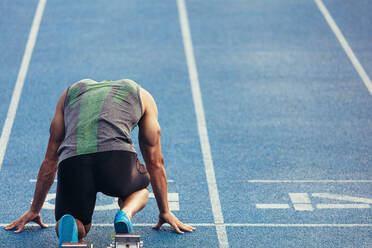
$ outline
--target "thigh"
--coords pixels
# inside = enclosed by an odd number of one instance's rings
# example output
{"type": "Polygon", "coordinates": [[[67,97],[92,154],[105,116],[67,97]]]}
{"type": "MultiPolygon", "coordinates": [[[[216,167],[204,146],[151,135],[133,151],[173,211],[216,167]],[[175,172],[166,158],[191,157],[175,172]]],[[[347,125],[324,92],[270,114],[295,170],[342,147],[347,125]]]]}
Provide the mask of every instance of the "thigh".
{"type": "Polygon", "coordinates": [[[58,171],[58,177],[56,201],[55,213],[56,221],[57,221],[65,214],[70,214],[81,221],[85,225],[90,224],[93,213],[96,199],[96,190],[92,168],[95,165],[91,165],[94,160],[87,155],[83,155],[70,158],[65,160],[60,163],[58,171]]]}
{"type": "Polygon", "coordinates": [[[150,182],[150,177],[145,167],[138,159],[136,153],[123,151],[112,151],[110,152],[105,152],[105,159],[96,166],[97,170],[95,174],[98,187],[98,190],[103,193],[111,196],[125,198],[132,193],[148,186],[150,182]]]}

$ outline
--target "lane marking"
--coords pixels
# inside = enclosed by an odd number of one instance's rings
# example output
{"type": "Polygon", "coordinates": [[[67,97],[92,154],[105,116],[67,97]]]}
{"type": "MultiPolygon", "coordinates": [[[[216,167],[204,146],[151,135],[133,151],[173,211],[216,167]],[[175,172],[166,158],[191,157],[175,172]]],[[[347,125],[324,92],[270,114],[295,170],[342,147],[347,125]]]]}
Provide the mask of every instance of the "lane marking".
{"type": "MultiPolygon", "coordinates": [[[[32,183],[36,183],[37,181],[37,179],[30,179],[29,182],[32,183]]],[[[58,182],[56,181],[58,180],[54,180],[54,183],[58,182]]]]}
{"type": "MultiPolygon", "coordinates": [[[[37,182],[37,179],[30,179],[29,181],[30,183],[34,183],[37,182]]],[[[173,183],[176,181],[172,180],[167,180],[168,183],[173,183]]],[[[54,183],[58,182],[56,181],[58,180],[54,180],[54,183]]]]}
{"type": "Polygon", "coordinates": [[[0,139],[0,172],[1,170],[3,161],[5,154],[11,131],[15,117],[19,101],[30,62],[37,37],[39,28],[47,0],[40,0],[37,7],[28,39],[20,68],[18,74],[8,111],[0,139]]]}
{"type": "MultiPolygon", "coordinates": [[[[202,153],[204,163],[210,198],[214,220],[215,224],[223,224],[224,222],[219,196],[215,175],[213,161],[210,149],[210,145],[208,135],[200,87],[194,54],[193,47],[186,6],[184,0],[177,0],[178,11],[184,47],[188,69],[195,111],[202,153]]],[[[225,226],[221,225],[222,226],[216,226],[216,230],[220,247],[229,247],[225,226]]]]}
{"type": "Polygon", "coordinates": [[[238,227],[372,227],[372,224],[332,224],[334,223],[328,224],[311,224],[313,223],[305,224],[291,224],[269,223],[251,223],[253,224],[247,223],[232,223],[230,224],[225,224],[225,226],[238,227]]]}
{"type": "Polygon", "coordinates": [[[311,204],[301,204],[295,203],[297,204],[293,204],[295,210],[298,211],[313,211],[314,209],[311,204]]]}
{"type": "MultiPolygon", "coordinates": [[[[170,193],[168,191],[168,201],[179,201],[179,194],[177,193],[172,193],[174,192],[170,193]]],[[[154,193],[152,192],[149,193],[149,198],[155,198],[154,193]]]]}
{"type": "Polygon", "coordinates": [[[290,208],[289,204],[256,204],[256,208],[263,209],[286,209],[290,208]]]}
{"type": "Polygon", "coordinates": [[[168,201],[169,209],[172,211],[180,211],[180,207],[179,202],[174,201],[170,201],[169,203],[168,201]]]}
{"type": "MultiPolygon", "coordinates": [[[[170,193],[168,191],[168,203],[170,210],[175,211],[180,211],[179,198],[179,194],[174,192],[170,193]]],[[[155,196],[153,192],[150,192],[149,194],[149,198],[155,198],[155,196]]]]}
{"type": "Polygon", "coordinates": [[[323,3],[322,0],[315,0],[315,2],[332,30],[337,38],[348,57],[357,71],[359,75],[363,81],[369,92],[372,96],[372,84],[370,79],[365,71],[363,67],[360,63],[344,37],[342,33],[330,14],[329,12],[323,3]]]}
{"type": "MultiPolygon", "coordinates": [[[[118,199],[119,198],[113,198],[111,202],[104,205],[95,205],[94,211],[103,211],[114,210],[118,210],[119,208],[117,203],[118,199]]],[[[55,204],[50,201],[54,201],[56,197],[56,193],[48,193],[47,195],[44,203],[42,209],[49,210],[55,210],[55,204]]],[[[32,204],[32,199],[31,202],[32,204]]]]}
{"type": "Polygon", "coordinates": [[[289,196],[291,201],[293,202],[291,203],[311,203],[310,199],[307,193],[288,193],[289,196]]]}
{"type": "Polygon", "coordinates": [[[312,196],[315,197],[331,199],[338,200],[356,202],[370,204],[372,204],[372,199],[368,198],[363,198],[350,196],[344,195],[335,194],[325,193],[312,193],[312,196]]]}
{"type": "Polygon", "coordinates": [[[306,193],[288,193],[288,194],[293,205],[295,210],[298,211],[312,211],[314,210],[311,204],[311,202],[308,194],[306,193]]]}
{"type": "MultiPolygon", "coordinates": [[[[288,224],[282,223],[225,223],[221,224],[209,223],[184,223],[192,226],[209,227],[216,227],[220,226],[231,227],[372,227],[372,224],[358,223],[349,224],[339,223],[322,223],[320,224],[316,223],[302,224],[304,223],[299,224],[289,223],[288,224]]],[[[133,225],[137,227],[152,227],[157,223],[134,223],[133,225]]],[[[113,227],[113,224],[109,223],[93,223],[93,227],[113,227]]],[[[47,225],[52,227],[56,225],[55,223],[47,223],[47,225]]],[[[40,226],[37,224],[31,223],[26,226],[40,226]]],[[[4,227],[9,224],[1,223],[0,227],[4,227]]],[[[168,226],[168,224],[164,224],[168,226]]]]}
{"type": "MultiPolygon", "coordinates": [[[[168,191],[168,201],[169,207],[171,211],[180,211],[179,196],[179,194],[174,192],[169,193],[168,191]]],[[[118,209],[117,201],[117,197],[113,198],[111,203],[103,205],[96,205],[94,210],[97,211],[103,211],[114,210],[118,209]]],[[[50,210],[54,210],[55,206],[52,202],[56,197],[56,193],[48,193],[42,208],[45,209],[50,210]]],[[[155,198],[154,194],[155,193],[151,192],[149,194],[149,198],[155,198]]],[[[34,183],[38,180],[34,179],[30,179],[29,181],[30,183],[34,183]]],[[[58,182],[54,179],[54,183],[58,182]]],[[[171,181],[174,182],[174,180],[171,181]]],[[[170,181],[169,179],[168,182],[170,181]]]]}
{"type": "MultiPolygon", "coordinates": [[[[325,193],[313,193],[311,197],[315,197],[329,199],[345,201],[350,201],[364,204],[332,204],[334,203],[326,204],[317,204],[315,208],[322,209],[355,209],[370,208],[370,204],[372,203],[372,199],[368,198],[363,198],[344,195],[325,193]]],[[[289,196],[295,210],[298,211],[313,211],[314,209],[311,203],[311,201],[308,193],[288,193],[289,196]]],[[[264,204],[258,203],[260,204],[256,204],[256,208],[261,209],[286,209],[290,208],[288,204],[264,204]]]]}
{"type": "Polygon", "coordinates": [[[249,180],[246,182],[251,183],[372,183],[372,180],[249,180]]]}
{"type": "Polygon", "coordinates": [[[346,209],[363,208],[370,208],[370,205],[366,204],[318,204],[315,206],[319,209],[346,209]]]}
{"type": "Polygon", "coordinates": [[[372,224],[332,224],[334,223],[326,224],[315,224],[311,223],[307,224],[294,224],[290,223],[290,224],[270,223],[251,223],[253,224],[247,223],[232,223],[230,224],[225,224],[225,226],[238,227],[372,227],[372,224]]]}
{"type": "MultiPolygon", "coordinates": [[[[111,199],[111,203],[109,203],[102,205],[95,205],[94,211],[104,211],[115,210],[119,209],[119,208],[117,203],[118,199],[116,196],[111,199]]],[[[179,194],[177,193],[168,193],[169,207],[171,211],[180,211],[179,198],[179,194]]],[[[56,193],[48,193],[42,208],[48,210],[54,210],[56,205],[52,202],[54,201],[56,197],[56,193]]],[[[154,194],[150,192],[149,197],[150,198],[155,198],[154,194]]],[[[32,204],[32,199],[31,202],[32,204]]]]}

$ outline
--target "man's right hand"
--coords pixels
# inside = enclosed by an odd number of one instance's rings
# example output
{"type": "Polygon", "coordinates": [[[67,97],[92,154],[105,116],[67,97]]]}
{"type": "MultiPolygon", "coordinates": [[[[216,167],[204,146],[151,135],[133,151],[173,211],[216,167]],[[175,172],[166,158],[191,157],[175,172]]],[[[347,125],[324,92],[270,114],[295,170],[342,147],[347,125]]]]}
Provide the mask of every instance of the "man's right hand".
{"type": "Polygon", "coordinates": [[[17,227],[19,228],[15,231],[15,233],[19,233],[22,232],[25,226],[28,222],[34,222],[41,226],[42,228],[46,228],[49,227],[45,224],[43,222],[39,213],[32,212],[30,209],[28,212],[27,212],[21,217],[12,223],[6,226],[5,229],[7,230],[11,230],[17,227]]]}
{"type": "Polygon", "coordinates": [[[159,214],[159,221],[157,225],[153,226],[154,229],[159,229],[164,223],[168,223],[169,224],[175,229],[177,233],[181,234],[185,233],[180,230],[183,230],[189,232],[196,230],[196,228],[186,224],[184,224],[180,221],[178,219],[173,213],[169,212],[167,213],[163,213],[159,214]]]}

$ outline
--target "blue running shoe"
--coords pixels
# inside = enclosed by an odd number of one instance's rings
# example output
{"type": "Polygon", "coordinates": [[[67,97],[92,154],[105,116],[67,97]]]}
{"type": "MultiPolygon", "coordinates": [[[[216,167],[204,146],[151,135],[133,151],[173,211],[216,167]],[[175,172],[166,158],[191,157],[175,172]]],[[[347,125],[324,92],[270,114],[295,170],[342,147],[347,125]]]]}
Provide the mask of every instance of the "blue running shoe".
{"type": "Polygon", "coordinates": [[[115,231],[116,233],[125,234],[132,234],[134,233],[132,224],[127,215],[124,211],[118,211],[115,217],[114,223],[115,231]]]}
{"type": "Polygon", "coordinates": [[[76,223],[74,217],[71,215],[67,214],[63,216],[62,217],[59,222],[59,248],[63,247],[62,246],[62,243],[78,243],[78,231],[76,223]]]}

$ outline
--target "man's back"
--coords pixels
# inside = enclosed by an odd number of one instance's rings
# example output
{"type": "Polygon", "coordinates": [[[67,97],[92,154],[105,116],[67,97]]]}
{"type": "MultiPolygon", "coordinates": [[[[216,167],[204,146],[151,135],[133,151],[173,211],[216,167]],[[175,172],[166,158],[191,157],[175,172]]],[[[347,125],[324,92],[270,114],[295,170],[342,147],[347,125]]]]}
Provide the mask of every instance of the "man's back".
{"type": "Polygon", "coordinates": [[[98,82],[88,79],[84,79],[72,85],[68,88],[64,104],[65,138],[58,150],[59,162],[67,158],[78,155],[114,150],[130,151],[135,152],[130,135],[131,130],[136,126],[142,115],[142,107],[140,93],[140,88],[134,81],[126,79],[115,81],[106,81],[98,82]]]}

